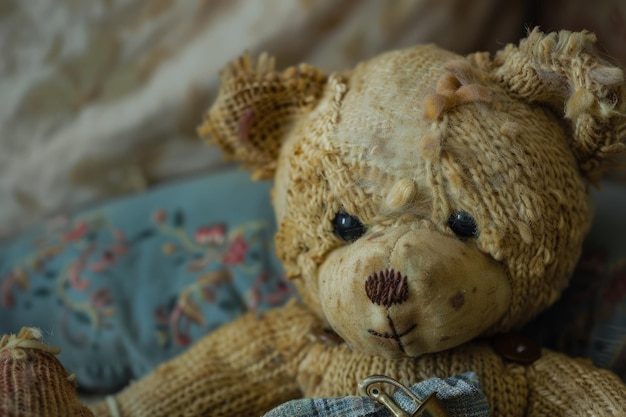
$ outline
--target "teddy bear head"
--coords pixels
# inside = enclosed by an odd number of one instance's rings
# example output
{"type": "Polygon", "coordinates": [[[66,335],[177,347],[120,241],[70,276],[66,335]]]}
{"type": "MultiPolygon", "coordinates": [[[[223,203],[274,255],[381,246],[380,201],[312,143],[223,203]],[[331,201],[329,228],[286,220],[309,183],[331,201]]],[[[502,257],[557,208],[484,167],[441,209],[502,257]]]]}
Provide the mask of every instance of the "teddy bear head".
{"type": "Polygon", "coordinates": [[[478,53],[465,57],[428,45],[385,53],[346,71],[328,76],[307,64],[276,72],[272,58],[262,54],[255,66],[247,55],[232,63],[223,73],[221,91],[199,131],[221,145],[227,155],[243,162],[257,178],[274,178],[273,199],[279,228],[276,239],[278,254],[305,302],[342,338],[355,349],[390,358],[411,357],[452,348],[476,338],[519,327],[556,300],[575,266],[592,215],[587,190],[610,157],[623,149],[624,86],[622,70],[603,61],[595,51],[593,34],[564,32],[546,35],[536,30],[518,45],[509,45],[494,55],[478,53]]]}

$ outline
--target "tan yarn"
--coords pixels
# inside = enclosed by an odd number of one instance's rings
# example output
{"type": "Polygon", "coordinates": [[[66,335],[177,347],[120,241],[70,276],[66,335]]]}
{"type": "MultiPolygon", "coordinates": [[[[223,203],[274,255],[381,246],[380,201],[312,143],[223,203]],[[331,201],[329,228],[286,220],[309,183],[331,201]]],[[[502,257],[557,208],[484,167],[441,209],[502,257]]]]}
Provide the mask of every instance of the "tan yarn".
{"type": "Polygon", "coordinates": [[[573,126],[573,145],[575,154],[580,161],[581,168],[593,180],[597,181],[606,165],[605,160],[624,150],[623,133],[620,129],[620,121],[626,113],[626,92],[623,87],[624,79],[623,71],[601,58],[595,46],[596,36],[588,31],[578,32],[563,31],[556,33],[544,34],[535,28],[518,46],[509,45],[490,62],[480,53],[475,59],[493,71],[498,81],[515,96],[533,102],[546,104],[571,121],[573,126]]]}
{"type": "MultiPolygon", "coordinates": [[[[194,416],[256,416],[288,400],[300,397],[301,393],[295,379],[298,367],[316,334],[322,333],[316,319],[307,310],[292,304],[287,309],[269,312],[261,319],[251,313],[238,320],[236,326],[226,326],[211,334],[180,357],[174,359],[161,366],[145,378],[131,385],[115,398],[121,416],[161,416],[165,417],[194,416]]],[[[112,416],[108,403],[102,402],[92,407],[96,416],[112,416]]]]}
{"type": "Polygon", "coordinates": [[[54,355],[58,353],[60,349],[44,344],[40,332],[32,328],[24,328],[16,335],[5,335],[0,340],[0,415],[11,417],[86,417],[94,415],[78,399],[76,392],[75,376],[66,371],[54,355]]]}
{"type": "MultiPolygon", "coordinates": [[[[545,351],[541,359],[529,367],[505,361],[485,342],[466,345],[452,350],[415,359],[389,360],[353,351],[344,343],[334,343],[333,338],[319,327],[317,320],[306,308],[293,303],[285,308],[269,312],[260,320],[251,314],[236,322],[236,326],[227,326],[210,335],[182,356],[162,366],[145,378],[131,385],[116,398],[122,417],[137,416],[171,417],[186,416],[258,416],[284,401],[302,396],[327,398],[356,394],[357,384],[361,379],[373,374],[389,375],[408,385],[432,377],[446,377],[472,370],[478,374],[485,394],[489,401],[492,417],[553,416],[578,416],[580,410],[591,410],[592,415],[623,415],[625,408],[626,388],[614,374],[596,368],[586,361],[575,361],[561,354],[545,351]]],[[[92,407],[96,416],[112,416],[105,402],[92,407]]]]}
{"type": "Polygon", "coordinates": [[[478,374],[482,387],[491,407],[491,416],[557,416],[572,415],[616,416],[625,414],[624,401],[626,391],[620,379],[611,372],[595,368],[589,361],[575,360],[561,354],[544,350],[541,359],[530,366],[526,366],[505,361],[485,342],[467,345],[448,351],[419,358],[390,361],[351,351],[344,344],[333,347],[318,343],[310,351],[301,366],[304,371],[298,376],[307,396],[328,398],[344,395],[351,390],[355,382],[373,374],[392,375],[403,383],[409,385],[435,376],[443,378],[461,373],[469,368],[478,374]],[[586,415],[581,410],[588,410],[586,415]]]}
{"type": "MultiPolygon", "coordinates": [[[[496,181],[484,181],[489,178],[496,179],[505,172],[508,176],[535,174],[535,180],[522,183],[513,194],[524,197],[518,204],[502,204],[505,209],[514,209],[505,214],[518,217],[518,234],[527,249],[538,252],[527,254],[517,245],[501,240],[486,249],[497,259],[505,259],[510,266],[513,276],[524,277],[515,284],[525,286],[518,291],[518,300],[513,300],[508,319],[514,327],[524,323],[533,315],[553,302],[564,288],[578,258],[580,239],[586,234],[591,217],[585,184],[575,180],[577,172],[565,172],[570,156],[548,148],[550,144],[523,140],[524,137],[535,137],[549,125],[539,121],[545,116],[537,114],[527,118],[535,123],[514,123],[507,121],[501,125],[501,138],[517,138],[514,148],[502,147],[502,151],[513,150],[508,166],[501,153],[495,165],[483,165],[490,171],[474,176],[480,179],[481,194],[479,198],[488,199],[497,194],[496,181]],[[520,161],[520,153],[530,157],[523,162],[532,164],[532,170],[524,173],[510,162],[520,161]],[[540,198],[540,194],[548,194],[548,198],[540,198]],[[557,205],[563,209],[554,210],[557,205]]],[[[469,60],[485,71],[486,77],[504,88],[506,94],[516,99],[533,104],[543,104],[569,123],[565,128],[566,138],[581,170],[591,182],[596,183],[606,168],[612,166],[612,160],[625,150],[623,126],[626,114],[626,93],[623,70],[610,64],[600,57],[595,47],[596,37],[591,32],[563,32],[544,34],[535,28],[518,46],[508,45],[491,60],[484,54],[471,55],[469,60]]],[[[503,112],[518,112],[500,100],[503,112]]],[[[559,134],[551,130],[542,135],[552,139],[559,134]]],[[[474,150],[478,155],[489,150],[483,148],[474,150]]],[[[543,112],[542,106],[536,106],[536,110],[543,112]]],[[[507,239],[516,235],[510,232],[507,239]]],[[[461,123],[459,134],[464,130],[461,123]]]]}
{"type": "Polygon", "coordinates": [[[291,128],[291,122],[314,106],[321,94],[321,86],[325,76],[320,71],[305,64],[280,72],[274,71],[274,59],[265,54],[261,54],[255,67],[250,56],[246,54],[228,66],[221,74],[221,93],[213,110],[206,115],[205,122],[198,131],[201,136],[209,136],[223,147],[227,157],[244,161],[246,166],[254,168],[254,178],[271,178],[281,144],[281,137],[291,128]]]}
{"type": "Polygon", "coordinates": [[[299,288],[304,304],[293,303],[259,316],[250,313],[204,338],[182,355],[164,364],[108,401],[92,406],[96,416],[149,416],[258,416],[280,403],[303,396],[328,397],[355,395],[360,379],[379,372],[409,385],[431,377],[447,377],[470,371],[477,372],[494,417],[541,416],[626,415],[626,387],[614,374],[546,349],[534,363],[522,365],[495,351],[488,337],[522,325],[557,298],[572,272],[591,218],[588,187],[608,159],[623,149],[624,93],[623,71],[604,62],[594,51],[591,34],[564,32],[546,35],[534,30],[524,42],[508,46],[494,57],[477,53],[465,58],[433,46],[419,46],[378,56],[347,72],[328,76],[306,65],[277,73],[272,60],[264,55],[255,67],[247,55],[224,71],[222,91],[199,130],[221,145],[229,156],[241,160],[258,177],[273,177],[276,185],[273,196],[279,227],[276,246],[287,272],[299,288]],[[355,240],[335,232],[334,219],[349,214],[363,223],[355,240]],[[471,214],[477,225],[476,232],[456,234],[447,220],[462,212],[471,214]]]}

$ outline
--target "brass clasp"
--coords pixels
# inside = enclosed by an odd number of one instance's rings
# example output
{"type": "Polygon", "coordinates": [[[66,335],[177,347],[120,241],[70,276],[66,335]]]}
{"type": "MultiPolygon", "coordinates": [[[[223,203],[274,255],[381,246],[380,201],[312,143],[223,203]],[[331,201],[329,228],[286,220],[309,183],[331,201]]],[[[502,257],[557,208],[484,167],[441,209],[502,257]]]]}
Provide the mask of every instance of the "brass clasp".
{"type": "Polygon", "coordinates": [[[372,375],[362,380],[358,385],[359,394],[363,396],[367,396],[381,404],[391,411],[395,417],[451,417],[436,396],[436,392],[431,393],[422,401],[411,391],[408,388],[397,381],[389,377],[381,375],[372,375]],[[413,414],[409,414],[401,407],[397,404],[393,398],[380,389],[375,386],[381,384],[389,384],[401,390],[410,400],[414,402],[417,408],[413,414]]]}

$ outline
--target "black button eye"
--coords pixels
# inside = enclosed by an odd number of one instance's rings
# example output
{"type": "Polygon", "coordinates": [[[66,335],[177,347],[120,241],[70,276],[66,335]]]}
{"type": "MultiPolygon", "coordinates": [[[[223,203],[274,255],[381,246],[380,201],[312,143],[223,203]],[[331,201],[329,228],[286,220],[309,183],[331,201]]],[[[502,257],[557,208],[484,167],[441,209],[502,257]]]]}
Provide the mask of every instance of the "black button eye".
{"type": "Polygon", "coordinates": [[[358,239],[366,232],[366,228],[357,217],[351,215],[344,212],[338,212],[333,219],[333,231],[336,236],[347,242],[352,242],[358,239]]]}
{"type": "Polygon", "coordinates": [[[448,220],[448,225],[453,232],[458,236],[464,238],[477,237],[479,233],[477,224],[474,218],[468,213],[464,211],[459,211],[451,214],[448,220]]]}

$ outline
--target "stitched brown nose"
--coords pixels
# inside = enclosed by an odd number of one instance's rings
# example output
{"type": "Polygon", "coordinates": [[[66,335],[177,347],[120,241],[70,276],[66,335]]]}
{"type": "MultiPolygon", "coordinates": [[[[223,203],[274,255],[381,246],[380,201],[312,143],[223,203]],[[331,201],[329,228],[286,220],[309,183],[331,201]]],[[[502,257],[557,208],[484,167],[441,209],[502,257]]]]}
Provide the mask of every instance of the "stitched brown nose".
{"type": "Polygon", "coordinates": [[[400,304],[406,301],[408,297],[408,285],[406,276],[392,269],[374,273],[368,277],[365,283],[365,290],[368,297],[373,303],[387,307],[389,307],[394,304],[400,304]]]}

